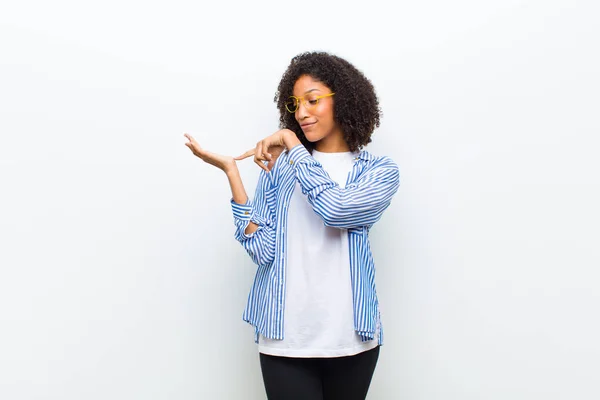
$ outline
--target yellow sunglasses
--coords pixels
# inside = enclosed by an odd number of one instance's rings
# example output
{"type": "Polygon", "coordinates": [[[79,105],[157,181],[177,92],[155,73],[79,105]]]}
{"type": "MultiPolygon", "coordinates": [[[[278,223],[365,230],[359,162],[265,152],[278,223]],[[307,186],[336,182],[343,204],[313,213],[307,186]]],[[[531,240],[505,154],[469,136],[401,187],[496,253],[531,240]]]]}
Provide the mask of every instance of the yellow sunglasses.
{"type": "Polygon", "coordinates": [[[334,95],[336,93],[330,93],[324,95],[316,96],[318,95],[309,94],[301,97],[291,96],[288,99],[285,104],[287,111],[294,114],[297,110],[301,101],[305,108],[309,109],[314,107],[319,103],[319,99],[329,97],[334,95]]]}

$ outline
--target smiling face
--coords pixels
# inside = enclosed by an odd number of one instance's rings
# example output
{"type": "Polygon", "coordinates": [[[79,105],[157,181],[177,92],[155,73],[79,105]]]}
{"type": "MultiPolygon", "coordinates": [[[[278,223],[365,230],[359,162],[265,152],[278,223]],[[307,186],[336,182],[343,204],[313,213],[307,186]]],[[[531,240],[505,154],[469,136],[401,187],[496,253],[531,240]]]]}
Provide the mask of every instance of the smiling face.
{"type": "Polygon", "coordinates": [[[315,106],[313,97],[326,95],[333,92],[327,86],[308,75],[302,75],[295,83],[293,89],[293,95],[299,98],[304,98],[308,104],[308,108],[301,100],[295,113],[295,118],[299,124],[307,140],[314,143],[316,151],[332,152],[347,151],[347,145],[344,140],[343,133],[334,118],[334,96],[319,98],[315,106]]]}

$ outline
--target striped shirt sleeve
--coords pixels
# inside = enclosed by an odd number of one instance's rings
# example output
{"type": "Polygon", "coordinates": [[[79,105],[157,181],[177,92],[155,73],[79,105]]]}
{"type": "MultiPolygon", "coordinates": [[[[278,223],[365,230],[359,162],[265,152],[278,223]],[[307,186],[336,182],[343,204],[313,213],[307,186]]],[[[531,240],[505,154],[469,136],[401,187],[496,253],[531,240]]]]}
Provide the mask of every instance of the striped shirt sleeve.
{"type": "Polygon", "coordinates": [[[385,209],[389,206],[392,198],[399,188],[399,173],[397,165],[388,157],[380,157],[370,162],[362,172],[357,180],[343,188],[330,178],[319,162],[314,159],[302,145],[298,145],[291,149],[289,155],[290,163],[293,167],[303,192],[316,213],[322,218],[326,226],[348,229],[372,225],[380,219],[385,209]]]}
{"type": "Polygon", "coordinates": [[[231,203],[234,219],[234,223],[236,228],[234,236],[239,241],[250,256],[254,263],[260,266],[268,266],[273,263],[275,256],[275,243],[276,239],[275,218],[275,213],[272,205],[275,202],[269,199],[275,196],[275,188],[272,187],[264,171],[261,171],[253,200],[249,200],[244,204],[235,203],[232,198],[231,203]],[[259,228],[254,232],[246,235],[245,231],[250,222],[257,224],[259,228]]]}

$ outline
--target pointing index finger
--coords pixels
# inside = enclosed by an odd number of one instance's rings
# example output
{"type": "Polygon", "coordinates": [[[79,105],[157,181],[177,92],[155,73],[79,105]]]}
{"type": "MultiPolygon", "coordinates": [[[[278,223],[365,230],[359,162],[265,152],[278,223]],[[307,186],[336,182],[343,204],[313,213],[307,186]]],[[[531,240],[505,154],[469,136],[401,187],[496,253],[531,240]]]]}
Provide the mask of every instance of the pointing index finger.
{"type": "Polygon", "coordinates": [[[233,158],[236,160],[242,160],[249,157],[254,155],[255,154],[255,150],[254,148],[252,149],[247,151],[241,155],[237,157],[233,158]]]}

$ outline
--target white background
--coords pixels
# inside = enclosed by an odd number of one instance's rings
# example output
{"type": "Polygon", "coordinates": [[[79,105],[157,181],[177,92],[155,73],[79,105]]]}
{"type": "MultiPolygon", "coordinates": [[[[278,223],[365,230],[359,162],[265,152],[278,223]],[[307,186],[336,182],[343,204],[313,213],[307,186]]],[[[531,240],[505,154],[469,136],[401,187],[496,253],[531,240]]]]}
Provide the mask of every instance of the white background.
{"type": "MultiPolygon", "coordinates": [[[[279,127],[273,97],[280,78],[293,55],[306,50],[327,50],[348,59],[373,80],[385,115],[367,150],[394,158],[401,170],[401,187],[390,208],[371,232],[386,339],[368,399],[451,400],[600,399],[599,182],[600,5],[593,1],[480,1],[330,2],[300,1],[254,3],[114,1],[88,2],[59,0],[1,2],[0,11],[0,397],[4,400],[265,399],[252,328],[240,319],[255,268],[234,238],[226,176],[193,156],[184,145],[183,132],[190,132],[208,149],[236,156],[279,127]]],[[[249,193],[254,191],[258,170],[250,160],[239,165],[249,193]]]]}

